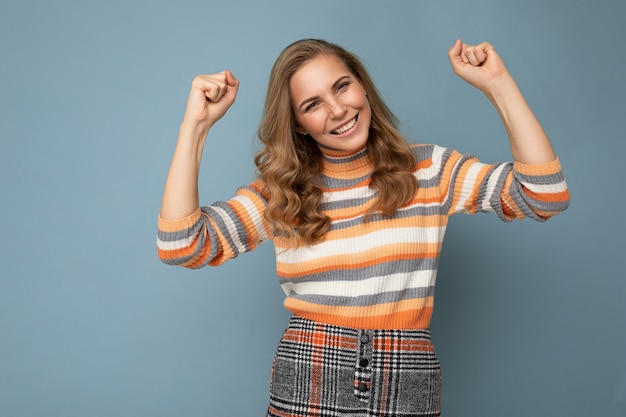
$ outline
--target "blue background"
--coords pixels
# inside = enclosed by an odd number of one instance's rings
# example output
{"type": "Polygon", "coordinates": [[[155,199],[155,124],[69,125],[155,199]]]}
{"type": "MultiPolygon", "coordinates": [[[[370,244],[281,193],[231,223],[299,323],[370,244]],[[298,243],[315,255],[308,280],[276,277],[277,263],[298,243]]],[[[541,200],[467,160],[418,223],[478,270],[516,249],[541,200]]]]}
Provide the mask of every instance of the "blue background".
{"type": "Polygon", "coordinates": [[[473,44],[487,39],[495,44],[550,136],[562,162],[572,194],[571,209],[544,224],[527,221],[503,224],[493,215],[454,216],[448,230],[438,282],[433,330],[434,342],[443,365],[443,416],[626,416],[626,288],[624,252],[624,158],[626,1],[517,0],[291,1],[26,1],[2,0],[0,8],[0,415],[10,417],[53,416],[261,416],[265,412],[270,369],[274,350],[288,318],[276,280],[271,243],[220,268],[191,271],[161,265],[155,251],[156,220],[163,185],[193,76],[230,68],[241,81],[239,99],[209,137],[201,174],[202,203],[229,198],[237,187],[253,179],[254,140],[271,65],[284,46],[301,37],[321,37],[343,45],[361,56],[410,140],[449,146],[491,162],[510,159],[505,131],[487,99],[451,73],[446,51],[458,36],[473,44]]]}

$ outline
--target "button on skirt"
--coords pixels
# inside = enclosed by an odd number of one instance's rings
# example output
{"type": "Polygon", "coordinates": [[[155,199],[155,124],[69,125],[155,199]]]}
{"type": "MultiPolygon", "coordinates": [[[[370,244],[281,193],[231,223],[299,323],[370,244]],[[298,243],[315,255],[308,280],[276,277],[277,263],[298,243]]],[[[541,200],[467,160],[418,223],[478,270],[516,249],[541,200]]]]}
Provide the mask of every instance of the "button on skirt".
{"type": "Polygon", "coordinates": [[[441,377],[440,364],[434,352],[429,330],[363,330],[325,324],[294,316],[290,320],[277,349],[272,368],[268,417],[395,417],[440,416],[440,399],[441,377]]]}

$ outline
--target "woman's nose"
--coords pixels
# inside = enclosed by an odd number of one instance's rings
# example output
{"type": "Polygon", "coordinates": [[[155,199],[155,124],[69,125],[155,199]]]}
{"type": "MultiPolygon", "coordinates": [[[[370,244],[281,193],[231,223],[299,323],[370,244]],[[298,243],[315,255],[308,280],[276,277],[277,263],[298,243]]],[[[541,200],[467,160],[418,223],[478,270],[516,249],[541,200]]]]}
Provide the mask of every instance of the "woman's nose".
{"type": "Polygon", "coordinates": [[[332,117],[336,118],[340,118],[341,117],[345,114],[346,110],[345,106],[339,101],[335,99],[334,100],[330,100],[327,104],[332,117]]]}

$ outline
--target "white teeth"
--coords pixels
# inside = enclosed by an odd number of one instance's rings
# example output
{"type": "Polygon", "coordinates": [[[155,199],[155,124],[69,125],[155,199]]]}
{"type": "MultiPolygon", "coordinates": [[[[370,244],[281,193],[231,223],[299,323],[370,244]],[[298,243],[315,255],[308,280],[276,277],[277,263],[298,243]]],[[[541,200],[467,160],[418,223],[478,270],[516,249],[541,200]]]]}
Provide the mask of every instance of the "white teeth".
{"type": "Polygon", "coordinates": [[[356,123],[356,118],[353,118],[352,120],[345,125],[337,129],[332,132],[334,134],[339,134],[339,135],[344,133],[351,129],[356,123]]]}

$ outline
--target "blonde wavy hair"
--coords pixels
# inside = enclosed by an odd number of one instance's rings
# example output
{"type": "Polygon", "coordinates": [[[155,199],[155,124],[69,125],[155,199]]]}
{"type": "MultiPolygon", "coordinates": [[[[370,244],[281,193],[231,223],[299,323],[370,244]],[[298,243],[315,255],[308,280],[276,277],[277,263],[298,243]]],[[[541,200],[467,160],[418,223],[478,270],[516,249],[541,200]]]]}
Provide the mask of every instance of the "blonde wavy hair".
{"type": "Polygon", "coordinates": [[[366,69],[357,56],[337,45],[319,39],[304,39],[293,43],[283,50],[272,68],[268,86],[263,118],[257,133],[264,147],[255,157],[256,167],[269,195],[265,216],[273,226],[276,234],[286,238],[297,238],[299,243],[310,245],[322,241],[330,227],[330,218],[319,210],[323,194],[318,182],[318,175],[322,170],[322,154],[317,144],[311,136],[297,133],[298,126],[292,109],[289,85],[292,77],[303,64],[320,55],[333,56],[339,58],[361,83],[367,95],[371,109],[371,121],[367,146],[368,155],[374,166],[370,185],[377,193],[376,202],[365,215],[367,219],[377,210],[388,216],[394,214],[400,206],[406,204],[414,198],[419,184],[413,174],[416,162],[408,142],[398,130],[398,120],[382,99],[366,69]]]}

